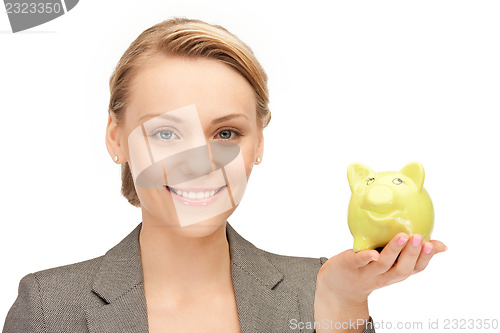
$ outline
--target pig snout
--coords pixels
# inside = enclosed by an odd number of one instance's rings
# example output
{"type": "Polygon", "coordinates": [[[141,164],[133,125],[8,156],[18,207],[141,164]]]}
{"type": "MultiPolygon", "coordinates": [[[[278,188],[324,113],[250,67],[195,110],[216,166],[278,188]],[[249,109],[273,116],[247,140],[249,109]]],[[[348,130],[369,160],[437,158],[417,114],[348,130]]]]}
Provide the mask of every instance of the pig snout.
{"type": "Polygon", "coordinates": [[[381,213],[386,213],[392,211],[394,208],[394,194],[392,189],[388,187],[384,186],[375,186],[368,191],[365,195],[363,208],[381,213]]]}

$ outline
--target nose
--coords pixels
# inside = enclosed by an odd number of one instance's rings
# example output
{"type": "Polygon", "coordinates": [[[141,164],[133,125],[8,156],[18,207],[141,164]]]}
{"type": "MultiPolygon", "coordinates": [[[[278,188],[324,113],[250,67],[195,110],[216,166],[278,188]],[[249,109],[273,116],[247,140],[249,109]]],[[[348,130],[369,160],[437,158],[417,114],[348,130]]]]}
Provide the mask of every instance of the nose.
{"type": "Polygon", "coordinates": [[[200,177],[207,175],[227,165],[237,157],[240,151],[239,146],[228,142],[211,142],[209,147],[207,145],[199,147],[177,154],[174,159],[177,160],[179,170],[182,178],[176,179],[169,177],[169,182],[174,180],[178,183],[191,180],[200,177]],[[213,164],[211,163],[210,156],[211,155],[213,164]]]}
{"type": "Polygon", "coordinates": [[[183,175],[185,181],[197,178],[208,174],[212,172],[212,168],[208,151],[208,147],[206,145],[201,147],[196,148],[180,153],[176,156],[178,163],[179,170],[183,175]]]}
{"type": "Polygon", "coordinates": [[[211,142],[210,147],[213,164],[211,162],[208,144],[183,151],[158,161],[148,167],[139,174],[136,179],[136,184],[141,187],[146,188],[162,188],[165,183],[165,177],[167,178],[169,187],[207,175],[219,169],[223,168],[234,160],[240,154],[240,147],[232,143],[222,142],[211,142]]]}
{"type": "Polygon", "coordinates": [[[389,206],[393,204],[393,191],[389,188],[385,186],[376,186],[369,190],[366,199],[367,203],[371,206],[376,207],[381,207],[381,208],[389,206]]]}

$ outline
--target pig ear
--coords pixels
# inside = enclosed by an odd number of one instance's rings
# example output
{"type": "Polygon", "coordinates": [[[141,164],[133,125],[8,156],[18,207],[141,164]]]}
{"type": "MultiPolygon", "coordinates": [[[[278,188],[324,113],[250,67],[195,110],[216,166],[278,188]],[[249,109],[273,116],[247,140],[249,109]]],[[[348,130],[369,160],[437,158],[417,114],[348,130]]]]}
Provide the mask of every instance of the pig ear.
{"type": "Polygon", "coordinates": [[[418,162],[410,162],[400,170],[400,173],[410,178],[416,184],[418,189],[420,190],[422,189],[425,176],[425,174],[423,166],[418,162]]]}
{"type": "Polygon", "coordinates": [[[375,172],[373,171],[367,166],[363,164],[355,162],[356,163],[351,163],[348,167],[347,172],[348,182],[352,192],[354,187],[360,180],[365,180],[369,178],[369,176],[371,176],[375,175],[375,172]]]}

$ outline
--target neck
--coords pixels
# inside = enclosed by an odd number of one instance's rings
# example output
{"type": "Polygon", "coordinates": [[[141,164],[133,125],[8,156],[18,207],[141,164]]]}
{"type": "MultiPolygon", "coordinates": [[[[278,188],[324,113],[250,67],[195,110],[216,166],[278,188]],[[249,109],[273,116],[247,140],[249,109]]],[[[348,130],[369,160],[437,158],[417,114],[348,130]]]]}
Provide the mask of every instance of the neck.
{"type": "Polygon", "coordinates": [[[167,226],[143,213],[143,221],[140,236],[140,247],[145,285],[149,290],[153,290],[156,297],[163,297],[167,295],[171,299],[183,299],[200,296],[209,291],[226,289],[230,283],[232,288],[229,247],[226,235],[226,223],[220,223],[216,226],[200,226],[192,225],[184,228],[167,226]]]}

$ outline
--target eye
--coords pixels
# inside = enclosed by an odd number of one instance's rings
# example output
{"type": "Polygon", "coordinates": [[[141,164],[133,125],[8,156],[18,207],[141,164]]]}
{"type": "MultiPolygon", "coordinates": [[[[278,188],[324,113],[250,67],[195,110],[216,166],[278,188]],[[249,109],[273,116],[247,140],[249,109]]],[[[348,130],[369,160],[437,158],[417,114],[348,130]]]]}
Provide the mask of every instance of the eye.
{"type": "Polygon", "coordinates": [[[234,129],[223,129],[216,134],[216,138],[218,139],[225,140],[234,140],[240,137],[244,135],[240,132],[234,129]]]}
{"type": "Polygon", "coordinates": [[[367,185],[368,185],[372,184],[375,180],[375,178],[369,178],[367,181],[367,185]]]}
{"type": "Polygon", "coordinates": [[[168,140],[173,136],[173,132],[169,130],[162,130],[158,132],[159,136],[163,139],[168,140]]]}
{"type": "Polygon", "coordinates": [[[392,182],[397,185],[399,185],[403,183],[403,180],[399,178],[394,178],[392,182]]]}
{"type": "Polygon", "coordinates": [[[159,129],[154,132],[151,135],[153,138],[161,140],[170,141],[177,138],[178,140],[179,136],[175,134],[173,130],[167,129],[159,129]]]}
{"type": "Polygon", "coordinates": [[[231,138],[232,134],[232,132],[233,131],[225,129],[227,130],[223,130],[218,133],[219,138],[224,139],[222,140],[226,140],[230,138],[231,138]]]}

